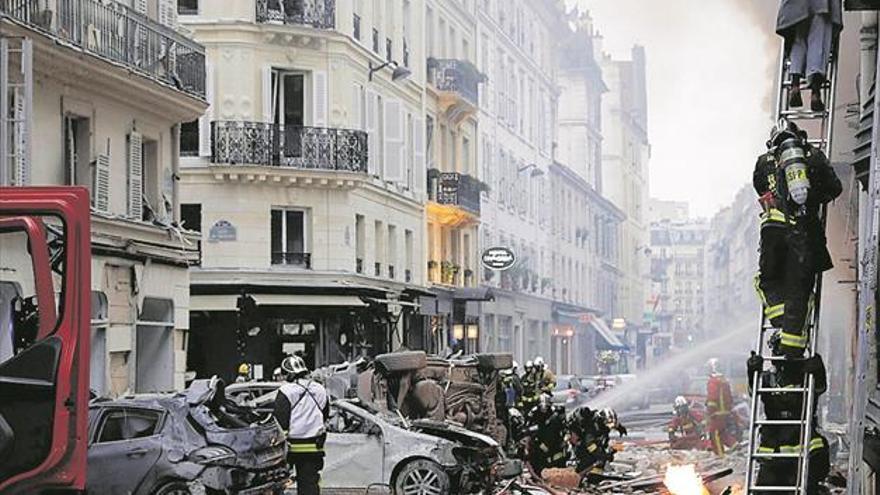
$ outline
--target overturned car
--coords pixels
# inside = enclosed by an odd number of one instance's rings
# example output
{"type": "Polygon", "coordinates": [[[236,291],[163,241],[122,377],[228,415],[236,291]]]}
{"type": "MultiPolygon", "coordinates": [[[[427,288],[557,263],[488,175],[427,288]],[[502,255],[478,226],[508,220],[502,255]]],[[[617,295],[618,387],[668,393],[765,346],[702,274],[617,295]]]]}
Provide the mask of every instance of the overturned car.
{"type": "Polygon", "coordinates": [[[237,407],[225,398],[223,381],[214,378],[209,380],[196,380],[186,391],[176,394],[153,394],[129,396],[114,400],[92,400],[89,411],[89,434],[87,490],[89,494],[116,493],[174,495],[192,493],[195,486],[203,487],[208,494],[251,494],[282,493],[289,477],[285,456],[286,446],[283,433],[275,418],[237,407]]]}

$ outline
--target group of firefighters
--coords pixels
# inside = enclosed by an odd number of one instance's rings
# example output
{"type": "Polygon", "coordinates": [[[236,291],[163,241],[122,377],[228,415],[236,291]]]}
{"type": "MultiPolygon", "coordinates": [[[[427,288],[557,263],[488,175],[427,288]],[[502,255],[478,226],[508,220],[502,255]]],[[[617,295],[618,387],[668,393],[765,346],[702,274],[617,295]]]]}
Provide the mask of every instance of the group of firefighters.
{"type": "Polygon", "coordinates": [[[573,464],[583,480],[589,481],[593,472],[602,470],[605,463],[613,459],[614,451],[610,445],[610,436],[613,431],[626,436],[626,428],[621,424],[615,411],[609,408],[594,410],[587,407],[580,407],[567,414],[564,406],[553,404],[552,395],[556,385],[556,376],[546,365],[541,357],[525,362],[524,373],[520,376],[518,364],[501,373],[501,384],[496,402],[499,417],[508,425],[508,436],[515,449],[529,464],[535,473],[539,475],[547,468],[563,468],[573,464]]]}

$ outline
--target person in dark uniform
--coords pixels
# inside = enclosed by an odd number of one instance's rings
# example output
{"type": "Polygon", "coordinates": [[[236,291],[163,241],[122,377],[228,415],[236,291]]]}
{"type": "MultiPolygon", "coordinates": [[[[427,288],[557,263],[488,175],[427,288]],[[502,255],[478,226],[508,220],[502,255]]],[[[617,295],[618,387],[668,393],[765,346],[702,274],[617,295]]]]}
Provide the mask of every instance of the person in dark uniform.
{"type": "Polygon", "coordinates": [[[528,452],[528,460],[535,473],[540,476],[543,470],[547,468],[558,468],[565,467],[567,460],[565,443],[566,425],[565,409],[561,406],[553,406],[549,397],[545,395],[540,398],[539,404],[527,415],[528,431],[531,439],[528,452]]]}
{"type": "Polygon", "coordinates": [[[622,436],[627,436],[627,430],[619,421],[615,412],[611,409],[593,410],[585,406],[576,409],[568,416],[567,421],[569,433],[569,441],[573,448],[576,469],[582,479],[589,483],[594,479],[594,475],[602,472],[606,463],[612,461],[614,457],[614,450],[610,448],[610,433],[615,430],[622,436]]]}
{"type": "MultiPolygon", "coordinates": [[[[830,455],[827,441],[819,432],[816,411],[817,398],[827,390],[827,376],[822,358],[818,354],[804,360],[792,360],[776,361],[768,371],[763,369],[763,359],[753,352],[747,363],[750,389],[755,372],[759,374],[759,387],[781,389],[806,387],[806,377],[811,374],[814,379],[813,412],[810,440],[808,445],[809,459],[807,494],[819,494],[819,482],[826,478],[830,470],[830,455]]],[[[801,427],[797,425],[764,425],[760,427],[758,453],[800,453],[802,448],[801,441],[801,427]]],[[[794,486],[798,484],[798,458],[770,458],[760,459],[756,486],[794,486]]],[[[766,418],[770,420],[800,420],[803,415],[803,395],[799,392],[773,392],[760,394],[766,418]]],[[[771,352],[775,355],[781,355],[781,337],[775,333],[770,339],[771,352]]],[[[777,492],[757,490],[756,495],[769,495],[777,492]]]]}
{"type": "Polygon", "coordinates": [[[795,358],[801,357],[809,339],[808,329],[812,303],[812,294],[817,275],[833,266],[827,247],[820,207],[832,201],[842,193],[842,185],[823,152],[809,145],[806,133],[783,117],[774,127],[767,145],[770,151],[758,158],[753,177],[753,184],[763,209],[759,265],[760,270],[756,280],[756,287],[764,307],[765,314],[773,326],[781,329],[781,350],[786,357],[795,358]]]}

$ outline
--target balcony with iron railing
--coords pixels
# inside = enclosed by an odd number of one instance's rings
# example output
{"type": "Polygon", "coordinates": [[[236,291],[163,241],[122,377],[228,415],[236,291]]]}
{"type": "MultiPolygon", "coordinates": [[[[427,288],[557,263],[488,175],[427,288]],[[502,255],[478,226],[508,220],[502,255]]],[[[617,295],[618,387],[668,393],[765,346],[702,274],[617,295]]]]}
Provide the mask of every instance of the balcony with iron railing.
{"type": "Polygon", "coordinates": [[[335,10],[336,4],[335,0],[256,0],[256,22],[261,23],[279,23],[293,25],[309,26],[318,29],[335,29],[335,10]]]}
{"type": "Polygon", "coordinates": [[[429,200],[441,205],[452,206],[463,209],[475,216],[479,216],[481,211],[480,200],[484,186],[482,182],[469,175],[456,172],[441,172],[436,169],[428,169],[427,187],[429,200]]]}
{"type": "Polygon", "coordinates": [[[4,0],[0,2],[0,13],[33,29],[40,31],[82,51],[123,66],[136,73],[199,98],[205,98],[205,60],[204,47],[192,40],[117,1],[105,0],[4,0]]]}
{"type": "Polygon", "coordinates": [[[239,121],[213,121],[211,125],[212,147],[211,163],[219,165],[241,165],[264,166],[362,173],[367,173],[367,133],[363,131],[343,129],[299,126],[286,126],[268,123],[239,121]]]}
{"type": "Polygon", "coordinates": [[[427,62],[428,74],[428,80],[434,87],[439,92],[461,100],[476,108],[479,102],[479,84],[486,79],[473,64],[466,60],[429,58],[427,62]]]}

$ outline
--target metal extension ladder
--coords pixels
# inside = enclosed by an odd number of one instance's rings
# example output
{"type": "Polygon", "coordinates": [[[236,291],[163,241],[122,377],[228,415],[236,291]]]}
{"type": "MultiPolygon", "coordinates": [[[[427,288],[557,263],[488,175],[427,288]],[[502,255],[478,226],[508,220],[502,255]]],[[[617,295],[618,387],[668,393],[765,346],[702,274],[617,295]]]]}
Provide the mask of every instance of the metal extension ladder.
{"type": "Polygon", "coordinates": [[[33,47],[32,40],[25,38],[0,36],[0,185],[28,185],[30,181],[33,93],[33,74],[32,67],[33,47]]]}
{"type": "MultiPolygon", "coordinates": [[[[746,469],[746,494],[775,492],[805,495],[807,491],[811,434],[813,430],[815,387],[813,374],[806,376],[800,387],[788,388],[763,388],[760,370],[749,378],[751,382],[751,410],[750,415],[748,457],[746,469]],[[756,484],[756,468],[759,461],[769,459],[797,459],[798,471],[796,486],[760,486],[756,484]],[[769,453],[759,452],[759,435],[762,427],[800,426],[800,447],[798,451],[769,453]],[[801,417],[797,419],[771,420],[764,416],[760,401],[762,394],[800,394],[802,398],[801,417]]],[[[808,143],[821,150],[830,158],[835,107],[835,97],[837,85],[837,49],[833,48],[826,72],[827,80],[822,88],[822,99],[826,107],[824,112],[813,112],[809,107],[809,101],[805,101],[802,108],[788,108],[788,99],[791,83],[783,45],[778,72],[778,89],[775,116],[775,121],[784,116],[808,132],[808,143]]],[[[822,272],[816,278],[807,316],[808,357],[816,354],[822,286],[822,272]]],[[[762,311],[760,328],[755,350],[763,359],[765,364],[786,359],[782,357],[765,354],[767,336],[777,329],[772,327],[762,311]]],[[[826,217],[826,206],[821,206],[820,217],[824,229],[826,217]]],[[[805,84],[802,80],[802,89],[806,89],[805,84]]]]}

